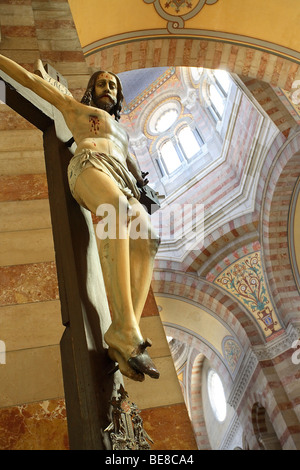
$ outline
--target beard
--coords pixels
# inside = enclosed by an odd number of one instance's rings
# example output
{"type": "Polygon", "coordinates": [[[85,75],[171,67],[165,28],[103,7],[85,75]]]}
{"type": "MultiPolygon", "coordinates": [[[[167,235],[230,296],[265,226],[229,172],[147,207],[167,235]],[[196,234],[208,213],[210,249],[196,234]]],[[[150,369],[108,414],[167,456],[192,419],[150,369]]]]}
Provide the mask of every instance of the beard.
{"type": "Polygon", "coordinates": [[[108,112],[110,114],[111,114],[114,108],[117,103],[117,100],[110,96],[110,100],[102,100],[101,97],[95,97],[94,100],[93,100],[98,108],[108,112]]]}

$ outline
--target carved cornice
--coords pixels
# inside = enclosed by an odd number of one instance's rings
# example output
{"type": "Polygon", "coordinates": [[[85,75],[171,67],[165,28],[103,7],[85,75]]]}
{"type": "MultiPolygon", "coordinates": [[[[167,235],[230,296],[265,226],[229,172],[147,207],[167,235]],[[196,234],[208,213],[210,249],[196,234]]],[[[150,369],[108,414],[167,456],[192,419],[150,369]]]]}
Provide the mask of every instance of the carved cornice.
{"type": "Polygon", "coordinates": [[[233,444],[239,435],[239,433],[242,437],[242,430],[240,422],[237,414],[235,414],[227,429],[224,437],[220,446],[219,445],[219,450],[233,450],[233,444]]]}
{"type": "Polygon", "coordinates": [[[229,405],[233,407],[236,410],[245,393],[252,376],[258,364],[258,360],[254,352],[250,350],[244,359],[240,370],[236,377],[235,382],[232,389],[227,401],[229,405]]]}
{"type": "Polygon", "coordinates": [[[288,350],[292,348],[292,343],[299,338],[300,334],[300,325],[296,325],[290,324],[286,330],[282,335],[263,346],[257,346],[253,348],[257,358],[260,361],[274,358],[288,350]]]}
{"type": "Polygon", "coordinates": [[[263,346],[258,346],[249,351],[244,359],[236,378],[232,389],[227,401],[235,410],[241,401],[246,391],[252,376],[259,362],[265,360],[274,358],[292,348],[292,343],[300,337],[300,324],[294,325],[290,324],[285,332],[280,336],[269,343],[268,343],[263,346]]]}

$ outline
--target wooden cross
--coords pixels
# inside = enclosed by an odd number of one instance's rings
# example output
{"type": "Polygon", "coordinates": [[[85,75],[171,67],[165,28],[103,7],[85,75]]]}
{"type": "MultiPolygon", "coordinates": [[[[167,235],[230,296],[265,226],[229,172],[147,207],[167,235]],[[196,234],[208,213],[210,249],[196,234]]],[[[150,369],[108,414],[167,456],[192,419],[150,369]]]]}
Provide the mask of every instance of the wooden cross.
{"type": "MultiPolygon", "coordinates": [[[[110,372],[114,364],[108,357],[105,350],[103,336],[111,321],[98,253],[91,214],[77,204],[71,195],[67,179],[67,168],[71,155],[66,143],[72,144],[72,136],[64,121],[60,112],[50,104],[0,71],[0,74],[6,85],[6,104],[43,132],[43,138],[51,217],[63,324],[65,329],[60,343],[70,447],[74,450],[102,450],[111,448],[109,436],[104,431],[111,423],[111,402],[122,383],[122,376],[119,371],[110,372]]],[[[36,71],[64,93],[69,93],[63,77],[49,67],[47,74],[40,62],[36,71]]]]}

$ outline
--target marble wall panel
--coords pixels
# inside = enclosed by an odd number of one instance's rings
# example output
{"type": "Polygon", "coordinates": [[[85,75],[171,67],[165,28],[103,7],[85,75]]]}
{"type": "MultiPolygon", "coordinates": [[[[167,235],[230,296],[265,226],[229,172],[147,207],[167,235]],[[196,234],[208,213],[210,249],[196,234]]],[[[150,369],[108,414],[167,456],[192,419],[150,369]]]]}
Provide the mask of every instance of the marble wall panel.
{"type": "Polygon", "coordinates": [[[49,400],[0,409],[0,450],[68,450],[69,446],[66,417],[65,404],[63,399],[57,399],[55,400],[49,400]]]}
{"type": "Polygon", "coordinates": [[[150,288],[146,302],[143,310],[142,317],[145,317],[159,315],[158,309],[157,306],[152,289],[150,288]]]}
{"type": "MultiPolygon", "coordinates": [[[[42,133],[2,106],[0,110],[0,216],[3,220],[0,230],[0,237],[4,241],[0,271],[0,329],[7,345],[6,364],[0,366],[0,449],[64,449],[68,446],[59,348],[58,343],[63,330],[59,309],[59,297],[52,241],[50,234],[47,185],[43,152],[42,133]]],[[[37,58],[54,66],[67,80],[74,96],[81,97],[89,77],[89,70],[84,59],[66,0],[52,2],[24,0],[13,3],[0,4],[1,23],[6,29],[0,47],[5,54],[32,71],[37,58]],[[28,26],[26,36],[22,37],[22,27],[28,26]]],[[[144,312],[142,323],[143,334],[150,336],[153,340],[151,352],[161,372],[161,380],[146,379],[141,390],[133,381],[128,386],[129,395],[138,389],[137,404],[140,408],[160,407],[167,404],[170,420],[172,415],[174,402],[184,409],[183,398],[152,293],[150,293],[144,312]]],[[[135,57],[127,49],[127,61],[135,61],[135,57]]]]}
{"type": "MultiPolygon", "coordinates": [[[[19,38],[13,37],[6,37],[2,42],[3,49],[4,48],[8,50],[12,50],[17,48],[19,44],[19,38]]],[[[28,37],[24,37],[20,47],[18,48],[21,50],[35,49],[37,46],[37,42],[36,38],[28,37]]]]}
{"type": "MultiPolygon", "coordinates": [[[[59,343],[63,329],[61,322],[59,297],[53,248],[43,147],[42,133],[2,103],[0,107],[0,229],[2,266],[0,266],[0,338],[6,342],[6,364],[0,366],[0,449],[68,449],[67,432],[63,392],[59,343]]],[[[36,59],[41,58],[44,62],[49,62],[64,75],[65,69],[61,69],[59,63],[66,63],[72,77],[77,73],[85,74],[87,70],[83,55],[77,45],[74,53],[64,40],[73,41],[75,30],[67,1],[49,2],[25,0],[16,1],[5,0],[0,3],[1,31],[0,51],[33,72],[36,59]],[[51,22],[51,16],[60,20],[60,24],[51,22]],[[49,37],[49,28],[55,33],[49,37]]],[[[78,86],[74,79],[72,83],[77,93],[78,86]]]]}
{"type": "Polygon", "coordinates": [[[11,130],[36,130],[34,126],[14,111],[7,105],[1,102],[0,109],[0,131],[11,130]]]}
{"type": "Polygon", "coordinates": [[[42,174],[31,174],[27,175],[19,174],[21,175],[5,176],[0,176],[0,202],[9,201],[17,201],[39,199],[44,199],[48,197],[48,187],[47,182],[46,175],[42,174]]]}
{"type": "Polygon", "coordinates": [[[176,404],[168,406],[142,410],[141,415],[143,420],[144,428],[155,443],[151,446],[151,450],[197,450],[197,446],[186,409],[184,404],[176,404]]]}
{"type": "Polygon", "coordinates": [[[22,304],[32,302],[41,302],[51,300],[58,300],[59,296],[58,291],[57,277],[56,270],[56,266],[54,262],[46,262],[44,263],[33,263],[28,265],[8,266],[0,267],[0,305],[22,304]]]}

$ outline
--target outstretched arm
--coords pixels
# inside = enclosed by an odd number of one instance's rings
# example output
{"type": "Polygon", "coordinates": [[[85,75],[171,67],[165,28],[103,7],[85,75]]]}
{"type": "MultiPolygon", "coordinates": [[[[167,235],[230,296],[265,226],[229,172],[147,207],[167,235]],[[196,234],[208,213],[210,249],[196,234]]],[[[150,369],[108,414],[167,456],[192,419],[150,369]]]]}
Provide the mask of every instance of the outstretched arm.
{"type": "Polygon", "coordinates": [[[11,77],[13,79],[23,86],[28,88],[34,92],[39,96],[47,101],[58,109],[62,112],[64,111],[73,98],[70,96],[62,94],[59,90],[43,79],[35,74],[31,73],[21,66],[12,60],[0,54],[0,77],[1,75],[1,70],[11,77]]]}

